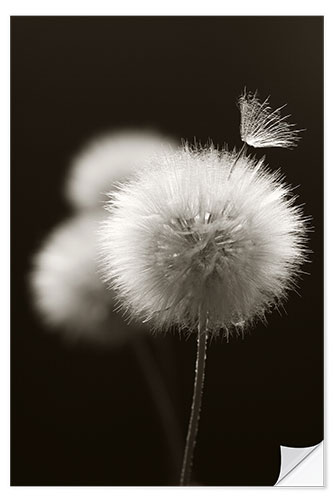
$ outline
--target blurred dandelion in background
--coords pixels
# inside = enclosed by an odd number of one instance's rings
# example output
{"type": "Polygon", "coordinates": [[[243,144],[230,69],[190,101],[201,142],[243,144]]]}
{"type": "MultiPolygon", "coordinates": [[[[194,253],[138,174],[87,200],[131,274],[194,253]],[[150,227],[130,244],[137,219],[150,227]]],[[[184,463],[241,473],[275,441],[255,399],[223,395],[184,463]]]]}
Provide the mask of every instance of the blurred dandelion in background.
{"type": "Polygon", "coordinates": [[[65,195],[75,209],[93,209],[97,207],[102,208],[103,204],[107,199],[106,193],[116,188],[116,183],[127,178],[153,154],[160,151],[167,145],[172,148],[176,146],[174,139],[153,131],[127,130],[102,134],[89,141],[77,154],[72,160],[65,188],[65,195]]]}
{"type": "Polygon", "coordinates": [[[97,271],[97,240],[96,233],[98,222],[104,214],[94,211],[68,219],[53,230],[33,259],[33,266],[30,278],[34,299],[35,307],[47,325],[58,329],[68,340],[72,342],[81,338],[95,342],[109,342],[118,344],[124,341],[130,332],[129,327],[119,328],[113,328],[113,319],[114,293],[106,288],[97,271]]]}

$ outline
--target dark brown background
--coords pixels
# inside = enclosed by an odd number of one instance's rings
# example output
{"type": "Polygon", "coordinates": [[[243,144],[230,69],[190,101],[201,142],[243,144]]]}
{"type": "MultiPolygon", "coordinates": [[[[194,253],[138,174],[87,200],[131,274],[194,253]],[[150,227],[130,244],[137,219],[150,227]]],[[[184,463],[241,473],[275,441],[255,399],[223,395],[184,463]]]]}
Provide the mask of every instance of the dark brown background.
{"type": "MultiPolygon", "coordinates": [[[[279,445],[310,447],[323,439],[323,164],[323,17],[13,17],[11,31],[11,201],[12,329],[11,362],[11,485],[162,485],[170,483],[169,462],[158,419],[130,347],[117,351],[97,350],[90,346],[67,347],[58,336],[45,331],[32,309],[26,278],[32,255],[49,231],[71,211],[61,193],[70,158],[87,139],[99,132],[124,126],[153,126],[171,135],[239,146],[239,115],[235,103],[243,88],[258,89],[262,98],[270,94],[273,107],[288,103],[287,110],[300,127],[307,129],[297,150],[263,150],[272,169],[280,167],[296,190],[307,215],[312,215],[315,232],[311,235],[312,263],[306,266],[299,296],[292,293],[284,314],[272,313],[267,327],[260,326],[242,341],[216,342],[209,348],[204,404],[195,461],[194,479],[202,485],[273,485],[278,478],[280,462],[279,445]]],[[[192,392],[195,340],[169,336],[149,340],[164,374],[185,436],[192,392]]]]}

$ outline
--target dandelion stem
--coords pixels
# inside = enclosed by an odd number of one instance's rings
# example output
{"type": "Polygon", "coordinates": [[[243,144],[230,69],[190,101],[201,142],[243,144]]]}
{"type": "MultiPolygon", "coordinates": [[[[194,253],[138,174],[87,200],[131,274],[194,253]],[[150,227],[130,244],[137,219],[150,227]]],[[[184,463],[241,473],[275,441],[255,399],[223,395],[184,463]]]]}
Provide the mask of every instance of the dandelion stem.
{"type": "Polygon", "coordinates": [[[247,143],[245,142],[243,142],[243,144],[234,161],[229,171],[228,179],[229,179],[234,168],[236,164],[242,155],[246,150],[247,143]]]}
{"type": "Polygon", "coordinates": [[[166,388],[164,381],[154,357],[148,346],[144,340],[139,340],[133,343],[133,348],[140,368],[145,378],[157,411],[164,432],[165,438],[168,448],[172,469],[172,481],[176,482],[176,478],[179,473],[179,469],[181,462],[181,457],[183,445],[183,439],[180,428],[171,399],[166,388]]]}
{"type": "Polygon", "coordinates": [[[188,486],[190,482],[194,451],[198,430],[204,382],[206,358],[206,350],[208,334],[205,322],[204,327],[200,322],[198,327],[197,346],[197,352],[195,374],[194,388],[191,411],[185,448],[182,468],[180,482],[180,486],[188,486]]]}

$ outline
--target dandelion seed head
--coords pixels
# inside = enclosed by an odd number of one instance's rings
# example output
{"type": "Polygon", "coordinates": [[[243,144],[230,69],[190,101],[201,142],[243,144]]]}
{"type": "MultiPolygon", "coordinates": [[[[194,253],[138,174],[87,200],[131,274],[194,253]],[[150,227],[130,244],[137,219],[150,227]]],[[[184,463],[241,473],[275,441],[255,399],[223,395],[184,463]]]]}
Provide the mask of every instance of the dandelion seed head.
{"type": "Polygon", "coordinates": [[[186,147],[179,151],[157,156],[129,182],[123,185],[105,208],[110,212],[101,229],[101,253],[105,279],[111,283],[119,297],[127,314],[150,322],[155,329],[166,329],[175,326],[188,330],[196,329],[200,316],[207,320],[207,328],[214,334],[244,327],[256,319],[260,319],[280,301],[286,298],[287,291],[292,287],[305,254],[305,225],[300,208],[295,206],[288,187],[276,173],[271,174],[261,162],[242,155],[235,164],[236,152],[218,151],[212,147],[207,149],[193,149],[186,147]]]}
{"type": "Polygon", "coordinates": [[[113,312],[115,298],[113,292],[108,290],[98,273],[97,252],[97,233],[98,225],[104,213],[94,212],[88,215],[82,215],[76,216],[59,225],[49,236],[38,253],[34,256],[32,270],[29,277],[35,308],[48,327],[59,330],[68,341],[75,341],[81,339],[102,343],[118,344],[127,338],[130,330],[122,321],[117,321],[113,312]]]}
{"type": "Polygon", "coordinates": [[[73,160],[65,188],[66,196],[75,208],[82,209],[101,208],[106,200],[106,193],[116,188],[117,181],[126,179],[132,172],[139,165],[151,155],[165,147],[166,142],[174,147],[174,141],[154,132],[134,131],[108,133],[96,138],[88,143],[73,160]]]}
{"type": "Polygon", "coordinates": [[[257,98],[257,92],[254,93],[245,91],[238,101],[241,117],[240,131],[242,141],[255,148],[268,148],[272,147],[289,148],[295,147],[300,139],[299,133],[301,130],[294,129],[295,125],[288,123],[287,119],[291,116],[282,116],[281,111],[285,106],[279,108],[274,110],[269,106],[268,98],[262,102],[257,98]]]}

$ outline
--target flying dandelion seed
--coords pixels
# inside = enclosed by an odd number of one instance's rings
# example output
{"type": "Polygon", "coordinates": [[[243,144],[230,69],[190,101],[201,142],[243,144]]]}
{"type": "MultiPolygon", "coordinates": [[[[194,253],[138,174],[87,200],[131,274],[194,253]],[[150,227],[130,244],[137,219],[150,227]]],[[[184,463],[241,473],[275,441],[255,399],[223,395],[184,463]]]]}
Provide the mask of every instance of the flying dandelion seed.
{"type": "Polygon", "coordinates": [[[222,331],[227,335],[231,331],[248,325],[256,319],[263,319],[265,314],[286,297],[288,290],[294,287],[297,274],[305,256],[305,222],[300,208],[295,205],[290,189],[283,181],[278,173],[270,173],[262,162],[243,156],[234,162],[236,154],[225,151],[219,152],[212,147],[208,149],[185,149],[157,156],[131,181],[123,185],[106,207],[110,215],[102,224],[102,253],[105,279],[112,284],[128,315],[150,322],[155,329],[167,329],[173,326],[192,331],[197,328],[204,317],[205,328],[215,335],[222,331]],[[229,175],[231,167],[234,173],[229,175]]]}
{"type": "Polygon", "coordinates": [[[155,132],[133,131],[109,133],[98,137],[87,144],[78,155],[74,158],[65,188],[66,196],[74,207],[80,209],[88,209],[101,208],[106,200],[106,193],[115,188],[115,183],[128,177],[138,165],[147,160],[150,156],[164,148],[166,144],[175,147],[174,141],[155,132]]]}
{"type": "Polygon", "coordinates": [[[287,120],[291,115],[282,116],[281,111],[286,105],[283,106],[273,111],[269,104],[269,97],[261,103],[257,96],[257,91],[254,93],[245,91],[240,97],[238,102],[241,115],[241,121],[240,128],[241,138],[243,142],[255,148],[268,148],[272,147],[289,148],[295,147],[300,139],[299,132],[304,131],[295,129],[295,125],[287,122],[287,120]]]}
{"type": "Polygon", "coordinates": [[[120,343],[128,337],[130,330],[125,324],[121,328],[121,322],[115,321],[114,304],[114,294],[106,288],[97,271],[97,258],[96,233],[102,214],[91,213],[74,217],[57,227],[51,234],[33,260],[33,269],[30,275],[30,282],[36,309],[42,317],[48,326],[59,329],[69,341],[83,339],[97,342],[120,343]]]}

